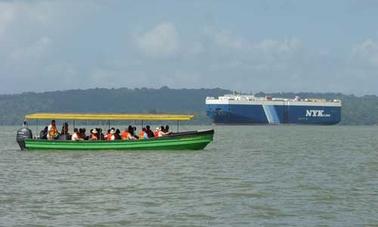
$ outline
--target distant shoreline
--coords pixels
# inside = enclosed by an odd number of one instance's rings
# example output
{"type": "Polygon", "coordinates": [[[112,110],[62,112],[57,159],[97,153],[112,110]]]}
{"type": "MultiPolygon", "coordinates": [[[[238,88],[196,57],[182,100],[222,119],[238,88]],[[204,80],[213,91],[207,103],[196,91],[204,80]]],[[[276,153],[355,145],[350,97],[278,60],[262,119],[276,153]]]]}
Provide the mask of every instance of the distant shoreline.
{"type": "MultiPolygon", "coordinates": [[[[109,89],[105,88],[83,89],[79,89],[60,91],[38,92],[28,92],[17,94],[0,95],[0,125],[6,125],[10,126],[22,124],[23,118],[25,114],[39,112],[95,112],[118,113],[188,113],[196,115],[195,119],[189,124],[193,125],[197,124],[210,125],[212,121],[206,116],[205,99],[208,95],[215,97],[233,92],[230,90],[218,88],[208,89],[172,89],[167,87],[163,87],[158,89],[152,88],[137,88],[133,89],[125,88],[109,89]]],[[[338,99],[342,100],[342,115],[340,125],[378,125],[378,96],[374,95],[357,96],[353,95],[347,95],[340,93],[328,93],[292,92],[268,93],[258,92],[255,96],[292,97],[299,96],[303,98],[313,98],[338,99]]]]}

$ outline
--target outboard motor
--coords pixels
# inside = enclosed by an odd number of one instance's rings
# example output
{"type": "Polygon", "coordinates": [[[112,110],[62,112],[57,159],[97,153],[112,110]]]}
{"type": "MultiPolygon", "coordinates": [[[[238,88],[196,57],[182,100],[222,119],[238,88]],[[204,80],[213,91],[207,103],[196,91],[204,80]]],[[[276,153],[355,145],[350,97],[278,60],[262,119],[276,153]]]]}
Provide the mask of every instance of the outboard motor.
{"type": "Polygon", "coordinates": [[[23,127],[17,130],[17,133],[16,140],[19,145],[21,149],[21,150],[25,150],[26,146],[25,145],[25,140],[28,139],[32,139],[32,131],[27,127],[27,123],[25,122],[24,121],[23,127]]]}

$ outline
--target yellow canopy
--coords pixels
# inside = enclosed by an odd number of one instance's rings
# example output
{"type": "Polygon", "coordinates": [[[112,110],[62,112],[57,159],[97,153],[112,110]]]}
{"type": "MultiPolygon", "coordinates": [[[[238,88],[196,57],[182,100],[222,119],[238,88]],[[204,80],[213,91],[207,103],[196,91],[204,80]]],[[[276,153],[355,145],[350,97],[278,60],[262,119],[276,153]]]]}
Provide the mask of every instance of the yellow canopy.
{"type": "Polygon", "coordinates": [[[54,120],[52,119],[61,120],[140,120],[161,121],[183,121],[190,120],[195,116],[193,115],[171,114],[116,114],[94,113],[35,113],[33,114],[24,115],[26,120],[54,120]]]}

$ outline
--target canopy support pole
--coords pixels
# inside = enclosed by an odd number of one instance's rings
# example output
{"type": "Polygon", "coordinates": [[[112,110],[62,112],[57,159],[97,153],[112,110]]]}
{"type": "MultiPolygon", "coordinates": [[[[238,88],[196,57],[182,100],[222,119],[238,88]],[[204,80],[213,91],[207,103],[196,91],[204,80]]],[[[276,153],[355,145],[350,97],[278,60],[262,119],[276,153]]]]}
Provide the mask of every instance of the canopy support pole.
{"type": "Polygon", "coordinates": [[[177,121],[177,132],[179,132],[179,121],[177,121]]]}
{"type": "Polygon", "coordinates": [[[38,135],[39,135],[38,132],[38,119],[36,122],[36,129],[35,136],[38,135]]]}
{"type": "Polygon", "coordinates": [[[141,121],[142,127],[143,129],[143,125],[144,121],[143,120],[141,121]]]}

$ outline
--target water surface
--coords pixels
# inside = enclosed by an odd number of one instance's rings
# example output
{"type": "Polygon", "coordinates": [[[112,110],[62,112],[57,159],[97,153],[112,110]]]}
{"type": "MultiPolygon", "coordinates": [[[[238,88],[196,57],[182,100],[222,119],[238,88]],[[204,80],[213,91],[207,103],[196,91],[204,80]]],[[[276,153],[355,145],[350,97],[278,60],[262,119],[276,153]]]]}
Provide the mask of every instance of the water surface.
{"type": "Polygon", "coordinates": [[[321,225],[334,226],[378,226],[378,127],[324,126],[236,126],[226,127],[216,126],[215,141],[203,151],[95,152],[20,152],[15,140],[15,127],[0,127],[0,226],[27,226],[31,225],[64,226],[246,226],[317,226],[321,225]]]}

